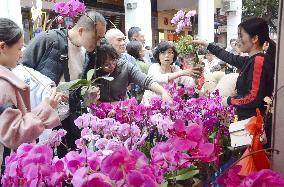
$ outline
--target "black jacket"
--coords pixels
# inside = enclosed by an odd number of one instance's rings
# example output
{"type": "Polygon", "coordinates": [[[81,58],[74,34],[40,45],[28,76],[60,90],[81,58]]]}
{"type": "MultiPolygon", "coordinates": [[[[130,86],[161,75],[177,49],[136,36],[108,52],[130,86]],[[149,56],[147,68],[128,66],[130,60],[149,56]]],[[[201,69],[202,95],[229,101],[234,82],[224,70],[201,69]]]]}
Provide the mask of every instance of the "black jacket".
{"type": "Polygon", "coordinates": [[[60,79],[64,71],[65,80],[70,81],[68,66],[68,49],[67,30],[62,28],[60,29],[55,29],[45,32],[41,33],[30,41],[23,53],[22,62],[25,66],[32,68],[47,76],[57,84],[59,83],[60,79]]]}
{"type": "MultiPolygon", "coordinates": [[[[23,64],[36,70],[47,76],[57,84],[58,84],[63,74],[66,82],[70,81],[70,77],[68,65],[68,47],[67,30],[63,28],[60,29],[55,29],[45,32],[40,33],[40,34],[31,40],[31,41],[24,51],[22,61],[23,64]]],[[[68,131],[63,140],[64,144],[68,146],[71,150],[75,150],[76,147],[75,142],[76,139],[80,138],[80,131],[76,125],[75,127],[74,120],[84,112],[86,112],[86,110],[82,108],[81,104],[83,99],[80,94],[79,88],[77,91],[71,92],[70,91],[69,98],[70,116],[62,121],[63,128],[68,131]]],[[[90,59],[91,53],[86,53],[85,60],[85,65],[87,69],[91,69],[95,62],[90,63],[90,59]]],[[[63,157],[68,151],[64,145],[59,145],[57,152],[59,157],[63,157]]]]}
{"type": "MultiPolygon", "coordinates": [[[[32,68],[40,72],[51,79],[57,84],[58,84],[62,75],[64,74],[65,81],[70,81],[70,78],[68,66],[68,49],[67,30],[63,28],[55,29],[45,32],[40,33],[39,35],[32,39],[26,48],[23,53],[22,62],[25,66],[32,68]]],[[[89,64],[90,58],[91,53],[86,53],[85,60],[85,64],[89,64]]]]}
{"type": "Polygon", "coordinates": [[[273,91],[274,77],[274,70],[272,67],[269,57],[264,54],[260,53],[254,55],[250,57],[246,56],[246,57],[241,56],[232,54],[221,48],[210,43],[207,49],[220,59],[236,67],[240,70],[239,76],[236,84],[237,96],[233,97],[228,97],[227,101],[229,105],[233,105],[236,107],[236,111],[239,118],[239,120],[245,119],[256,115],[256,108],[259,108],[264,115],[265,110],[265,106],[264,98],[267,96],[271,96],[273,91]]]}

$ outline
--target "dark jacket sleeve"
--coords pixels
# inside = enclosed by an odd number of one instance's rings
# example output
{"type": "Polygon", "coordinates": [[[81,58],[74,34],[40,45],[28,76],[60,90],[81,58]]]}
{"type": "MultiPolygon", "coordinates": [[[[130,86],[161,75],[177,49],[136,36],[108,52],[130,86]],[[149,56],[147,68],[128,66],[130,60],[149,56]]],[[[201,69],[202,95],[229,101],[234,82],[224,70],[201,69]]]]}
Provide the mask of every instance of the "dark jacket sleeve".
{"type": "Polygon", "coordinates": [[[234,97],[228,97],[227,103],[230,105],[238,106],[240,108],[254,108],[259,106],[263,103],[263,99],[265,94],[265,85],[266,81],[265,79],[267,72],[265,71],[264,64],[264,57],[260,56],[256,56],[254,60],[253,67],[250,72],[251,74],[252,72],[252,78],[251,83],[250,90],[248,90],[247,94],[243,95],[239,95],[234,97]]]}
{"type": "Polygon", "coordinates": [[[50,38],[48,34],[44,32],[43,32],[39,34],[39,35],[32,39],[25,49],[23,53],[23,56],[21,60],[22,64],[28,67],[35,69],[37,69],[37,67],[42,60],[42,58],[47,57],[51,50],[53,45],[54,45],[54,40],[50,38]]]}
{"type": "Polygon", "coordinates": [[[128,67],[128,71],[130,79],[130,83],[134,83],[137,84],[145,89],[149,89],[150,85],[154,82],[156,82],[149,76],[148,76],[141,71],[139,69],[136,65],[130,64],[132,63],[127,62],[128,67]]]}
{"type": "Polygon", "coordinates": [[[222,48],[213,44],[214,43],[210,43],[207,48],[208,50],[218,58],[225,62],[234,66],[240,69],[244,66],[249,58],[250,57],[246,56],[234,55],[234,54],[229,52],[222,48]]]}
{"type": "MultiPolygon", "coordinates": [[[[80,76],[82,79],[86,79],[87,77],[87,72],[92,69],[96,69],[96,54],[94,53],[87,52],[85,55],[85,60],[82,72],[80,76]]],[[[95,71],[95,73],[93,77],[94,78],[98,77],[96,75],[96,73],[98,71],[95,71]]]]}

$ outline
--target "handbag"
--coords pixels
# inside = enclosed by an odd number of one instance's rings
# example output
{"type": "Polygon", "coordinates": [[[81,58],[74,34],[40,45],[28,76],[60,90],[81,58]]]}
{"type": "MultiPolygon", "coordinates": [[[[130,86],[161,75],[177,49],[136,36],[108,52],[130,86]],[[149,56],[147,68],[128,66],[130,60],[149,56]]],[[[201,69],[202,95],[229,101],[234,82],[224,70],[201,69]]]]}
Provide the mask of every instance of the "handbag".
{"type": "MultiPolygon", "coordinates": [[[[231,147],[235,148],[243,146],[250,145],[252,141],[252,136],[246,129],[246,125],[250,123],[254,120],[256,120],[256,117],[252,117],[250,118],[232,123],[229,126],[229,130],[231,142],[231,147]]],[[[263,132],[261,136],[261,140],[262,144],[265,144],[267,141],[266,135],[264,129],[263,132]]]]}

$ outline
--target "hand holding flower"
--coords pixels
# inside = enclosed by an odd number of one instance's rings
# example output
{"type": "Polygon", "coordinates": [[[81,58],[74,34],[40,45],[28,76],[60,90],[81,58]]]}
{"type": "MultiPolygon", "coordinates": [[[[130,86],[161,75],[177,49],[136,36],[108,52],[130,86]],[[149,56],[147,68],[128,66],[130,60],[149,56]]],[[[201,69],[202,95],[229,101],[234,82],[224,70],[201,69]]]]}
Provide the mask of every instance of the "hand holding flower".
{"type": "Polygon", "coordinates": [[[100,89],[97,87],[94,86],[90,87],[90,88],[86,90],[85,94],[83,95],[85,104],[87,105],[85,106],[90,106],[92,102],[93,103],[96,103],[100,97],[100,89]]]}

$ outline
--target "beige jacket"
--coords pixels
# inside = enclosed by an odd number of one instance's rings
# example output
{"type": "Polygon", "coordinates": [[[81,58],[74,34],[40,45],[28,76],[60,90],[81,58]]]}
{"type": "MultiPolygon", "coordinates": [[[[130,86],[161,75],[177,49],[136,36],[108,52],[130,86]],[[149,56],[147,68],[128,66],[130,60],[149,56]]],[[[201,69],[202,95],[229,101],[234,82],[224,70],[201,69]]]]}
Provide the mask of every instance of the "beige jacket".
{"type": "Polygon", "coordinates": [[[8,69],[0,65],[0,105],[8,102],[12,102],[18,109],[7,108],[0,116],[0,167],[3,159],[3,144],[7,147],[12,149],[16,149],[20,144],[25,143],[29,143],[33,141],[42,133],[45,128],[54,128],[60,124],[60,120],[55,110],[51,106],[44,102],[40,104],[32,111],[30,111],[30,106],[29,87],[22,81],[18,78],[8,69]]]}

